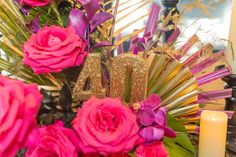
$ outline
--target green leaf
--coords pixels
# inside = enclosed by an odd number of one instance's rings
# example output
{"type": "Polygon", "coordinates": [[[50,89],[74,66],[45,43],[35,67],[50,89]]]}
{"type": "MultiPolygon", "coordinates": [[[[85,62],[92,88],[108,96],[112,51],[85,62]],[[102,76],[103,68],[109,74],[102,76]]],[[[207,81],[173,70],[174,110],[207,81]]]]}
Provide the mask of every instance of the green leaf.
{"type": "Polygon", "coordinates": [[[187,133],[185,128],[182,124],[169,114],[167,114],[167,119],[168,127],[172,128],[174,131],[178,132],[182,132],[187,133]]]}
{"type": "Polygon", "coordinates": [[[195,150],[191,142],[188,137],[187,133],[183,125],[175,119],[170,115],[169,114],[167,115],[168,127],[169,127],[176,131],[177,137],[173,139],[171,138],[164,138],[164,144],[169,153],[169,156],[172,157],[193,157],[195,153],[195,150]]]}
{"type": "Polygon", "coordinates": [[[23,157],[26,151],[26,149],[22,149],[18,150],[18,151],[16,155],[16,157],[23,157]]]}
{"type": "Polygon", "coordinates": [[[60,14],[62,19],[63,25],[67,27],[68,25],[69,14],[72,8],[71,4],[67,1],[63,1],[61,2],[60,2],[58,6],[58,10],[60,14]]]}
{"type": "Polygon", "coordinates": [[[186,133],[177,133],[177,137],[174,139],[168,138],[164,138],[164,144],[166,148],[168,151],[170,157],[193,157],[195,153],[195,150],[193,146],[186,133]]]}
{"type": "Polygon", "coordinates": [[[131,157],[135,157],[135,151],[132,151],[127,154],[131,157]]]}
{"type": "Polygon", "coordinates": [[[36,19],[34,18],[38,15],[40,15],[39,18],[39,22],[41,27],[44,27],[46,25],[50,25],[48,26],[55,25],[60,25],[60,23],[58,23],[58,18],[56,17],[58,17],[54,11],[52,7],[48,6],[44,6],[46,7],[34,7],[31,9],[29,14],[31,18],[31,20],[36,19]]]}

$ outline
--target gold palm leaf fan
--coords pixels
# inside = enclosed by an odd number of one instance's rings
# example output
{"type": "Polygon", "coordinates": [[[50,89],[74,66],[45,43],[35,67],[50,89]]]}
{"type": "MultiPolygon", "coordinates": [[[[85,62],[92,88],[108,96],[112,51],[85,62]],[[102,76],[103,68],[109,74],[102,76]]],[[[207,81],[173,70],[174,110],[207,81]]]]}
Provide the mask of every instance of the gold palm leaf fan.
{"type": "Polygon", "coordinates": [[[189,55],[189,51],[200,42],[200,41],[197,35],[193,35],[183,46],[178,49],[175,49],[175,43],[177,38],[180,34],[180,30],[175,26],[180,18],[178,14],[170,14],[165,18],[162,19],[162,26],[168,24],[170,19],[174,25],[168,25],[168,29],[172,29],[173,33],[169,38],[166,43],[161,43],[160,37],[165,29],[158,27],[160,22],[159,20],[158,22],[160,7],[154,4],[150,10],[146,28],[134,32],[123,37],[120,35],[116,39],[114,45],[118,50],[118,54],[124,53],[124,41],[126,41],[128,36],[131,37],[129,51],[136,53],[145,60],[149,71],[148,76],[147,95],[156,94],[161,97],[161,105],[167,108],[169,113],[183,123],[188,133],[198,133],[199,116],[202,109],[200,105],[212,102],[214,100],[226,98],[231,96],[232,89],[226,89],[210,91],[206,91],[202,87],[205,85],[230,74],[230,70],[227,66],[212,72],[204,74],[203,72],[211,66],[224,58],[224,50],[214,53],[213,52],[213,46],[210,44],[203,45],[198,51],[189,55]],[[139,33],[143,33],[143,37],[138,37],[139,33]]]}
{"type": "MultiPolygon", "coordinates": [[[[206,84],[210,83],[215,80],[230,74],[229,68],[225,67],[217,70],[213,72],[201,75],[200,71],[201,72],[218,61],[223,55],[223,51],[218,52],[214,54],[212,53],[213,47],[209,44],[207,44],[197,52],[188,57],[183,60],[180,58],[185,58],[178,56],[171,56],[167,53],[168,49],[154,48],[150,53],[147,58],[147,62],[149,69],[148,81],[147,94],[149,95],[154,93],[160,96],[162,101],[161,105],[166,107],[171,115],[176,118],[180,120],[184,125],[189,133],[196,133],[198,130],[198,126],[199,114],[201,110],[200,105],[210,102],[213,100],[225,98],[230,97],[233,89],[218,90],[214,91],[205,91],[201,87],[206,84]],[[209,55],[204,57],[203,53],[204,54],[211,54],[209,55]]],[[[191,42],[199,38],[195,35],[179,50],[177,51],[181,52],[186,47],[190,48],[195,42],[191,42]]]]}

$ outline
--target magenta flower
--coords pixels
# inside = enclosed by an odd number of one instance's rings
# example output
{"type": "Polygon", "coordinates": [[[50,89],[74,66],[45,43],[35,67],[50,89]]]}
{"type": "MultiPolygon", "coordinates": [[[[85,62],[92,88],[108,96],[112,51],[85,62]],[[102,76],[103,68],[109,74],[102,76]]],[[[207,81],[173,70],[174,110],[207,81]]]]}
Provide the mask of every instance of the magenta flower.
{"type": "Polygon", "coordinates": [[[78,153],[79,151],[78,146],[78,142],[79,140],[77,136],[73,130],[68,128],[63,127],[63,122],[59,121],[54,124],[48,126],[44,126],[35,130],[29,137],[28,141],[27,142],[27,146],[26,146],[28,149],[25,155],[25,157],[39,157],[46,156],[55,157],[53,156],[62,157],[78,157],[78,153]]]}
{"type": "Polygon", "coordinates": [[[63,71],[61,70],[72,67],[81,65],[83,62],[87,54],[86,50],[86,45],[82,39],[76,33],[74,28],[72,27],[63,28],[59,26],[46,26],[40,30],[35,34],[33,34],[29,40],[24,44],[23,49],[25,54],[23,60],[24,64],[29,65],[33,70],[37,74],[57,72],[63,71]]]}
{"type": "Polygon", "coordinates": [[[52,0],[18,0],[16,0],[21,2],[19,3],[22,3],[32,7],[39,7],[48,5],[51,1],[52,0]]]}
{"type": "Polygon", "coordinates": [[[135,152],[136,157],[169,157],[167,150],[165,148],[163,143],[159,142],[155,142],[151,143],[146,143],[138,146],[135,152]]]}
{"type": "Polygon", "coordinates": [[[155,141],[153,140],[158,140],[158,141],[162,140],[164,136],[175,138],[176,136],[175,132],[172,129],[167,127],[166,113],[167,113],[166,109],[164,107],[160,107],[160,101],[161,101],[159,96],[152,94],[154,95],[149,96],[146,100],[141,103],[141,107],[138,112],[138,119],[141,126],[141,130],[140,130],[139,134],[145,141],[150,142],[155,141]]]}
{"type": "Polygon", "coordinates": [[[130,151],[137,145],[142,142],[140,137],[138,136],[139,130],[138,124],[137,124],[135,115],[130,108],[122,104],[122,102],[118,99],[108,98],[102,99],[98,99],[92,96],[88,101],[84,102],[82,108],[78,110],[77,115],[73,121],[72,120],[72,125],[78,135],[80,140],[79,142],[79,146],[82,152],[86,154],[87,153],[99,153],[104,155],[120,153],[125,153],[130,151]]]}
{"type": "Polygon", "coordinates": [[[38,89],[37,85],[33,84],[24,84],[23,82],[15,80],[0,76],[0,157],[11,157],[16,155],[18,149],[24,147],[26,140],[31,133],[37,126],[36,118],[41,101],[42,97],[38,89]]]}

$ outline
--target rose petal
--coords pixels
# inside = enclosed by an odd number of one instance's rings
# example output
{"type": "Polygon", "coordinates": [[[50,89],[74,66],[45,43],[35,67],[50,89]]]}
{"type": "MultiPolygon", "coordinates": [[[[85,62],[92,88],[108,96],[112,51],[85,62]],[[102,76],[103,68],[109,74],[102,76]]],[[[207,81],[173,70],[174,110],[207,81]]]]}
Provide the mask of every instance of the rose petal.
{"type": "Polygon", "coordinates": [[[156,141],[155,142],[149,143],[145,143],[141,145],[140,145],[136,148],[135,155],[137,157],[169,157],[167,150],[165,148],[164,144],[162,142],[156,141]]]}
{"type": "Polygon", "coordinates": [[[43,6],[47,5],[52,1],[50,0],[21,0],[23,3],[33,7],[36,6],[43,6]]]}

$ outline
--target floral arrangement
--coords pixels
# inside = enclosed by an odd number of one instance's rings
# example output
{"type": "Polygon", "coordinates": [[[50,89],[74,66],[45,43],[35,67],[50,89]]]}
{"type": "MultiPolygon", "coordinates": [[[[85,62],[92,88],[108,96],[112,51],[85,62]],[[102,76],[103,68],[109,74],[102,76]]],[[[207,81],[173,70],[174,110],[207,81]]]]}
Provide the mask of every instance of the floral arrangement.
{"type": "Polygon", "coordinates": [[[160,6],[150,1],[139,1],[132,10],[152,4],[149,14],[129,22],[120,29],[115,30],[115,25],[127,17],[116,18],[124,9],[120,9],[128,1],[97,0],[8,0],[0,2],[0,31],[3,35],[0,47],[3,51],[0,58],[0,69],[3,75],[0,80],[0,157],[24,156],[29,157],[45,156],[72,157],[97,157],[101,156],[108,157],[192,157],[195,153],[192,136],[198,134],[199,115],[202,110],[200,105],[216,99],[230,97],[232,89],[212,91],[202,91],[200,86],[230,74],[230,67],[225,67],[208,74],[200,75],[202,71],[223,57],[223,51],[212,54],[213,48],[211,44],[206,44],[197,52],[186,58],[187,53],[193,45],[200,41],[196,34],[190,38],[183,46],[176,50],[174,46],[181,31],[177,26],[180,17],[178,13],[159,18],[160,6]],[[148,18],[146,27],[122,37],[122,31],[136,21],[148,18]],[[167,31],[173,32],[166,42],[161,42],[160,36],[167,31]],[[130,41],[128,50],[124,48],[124,43],[130,41]]]}

